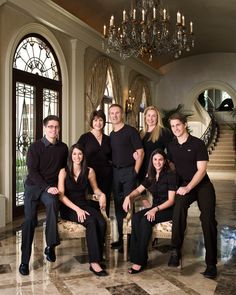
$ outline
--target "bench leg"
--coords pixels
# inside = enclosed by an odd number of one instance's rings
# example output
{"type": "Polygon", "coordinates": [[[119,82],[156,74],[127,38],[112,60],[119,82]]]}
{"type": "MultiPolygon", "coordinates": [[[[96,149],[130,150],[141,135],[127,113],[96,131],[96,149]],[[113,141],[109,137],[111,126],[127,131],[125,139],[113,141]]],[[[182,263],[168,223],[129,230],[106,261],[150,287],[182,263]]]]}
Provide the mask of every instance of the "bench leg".
{"type": "Polygon", "coordinates": [[[123,234],[123,242],[124,256],[124,261],[127,261],[128,259],[128,235],[127,234],[123,234]]]}

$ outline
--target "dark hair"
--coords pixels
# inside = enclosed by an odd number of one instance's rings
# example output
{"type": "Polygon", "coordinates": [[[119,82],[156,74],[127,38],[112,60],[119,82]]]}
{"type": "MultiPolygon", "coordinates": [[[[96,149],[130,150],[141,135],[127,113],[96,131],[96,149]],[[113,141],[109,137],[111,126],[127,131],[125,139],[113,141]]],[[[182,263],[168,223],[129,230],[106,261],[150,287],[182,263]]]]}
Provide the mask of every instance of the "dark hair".
{"type": "Polygon", "coordinates": [[[58,116],[54,115],[49,115],[43,119],[43,125],[46,126],[48,122],[52,120],[57,121],[60,125],[60,120],[58,116]]]}
{"type": "Polygon", "coordinates": [[[102,119],[104,124],[103,125],[103,129],[106,123],[106,118],[105,114],[103,110],[95,110],[91,113],[90,118],[89,124],[92,129],[93,127],[93,121],[95,118],[96,117],[100,118],[102,119]]]}
{"type": "Polygon", "coordinates": [[[168,162],[166,153],[161,149],[155,149],[152,153],[150,157],[147,173],[148,175],[148,180],[152,181],[156,180],[156,170],[153,164],[153,158],[156,154],[160,154],[164,159],[164,165],[162,169],[162,170],[166,170],[166,171],[170,170],[169,164],[168,162]]]}
{"type": "Polygon", "coordinates": [[[122,114],[124,112],[123,107],[119,104],[115,103],[113,104],[109,107],[109,111],[112,107],[116,107],[120,108],[122,114]]]}
{"type": "Polygon", "coordinates": [[[75,148],[79,150],[83,153],[83,158],[81,164],[81,173],[82,177],[84,175],[87,168],[87,165],[85,157],[84,148],[80,145],[82,144],[77,143],[75,144],[74,144],[70,147],[68,156],[67,161],[67,170],[70,176],[73,177],[74,177],[73,163],[72,159],[72,155],[73,151],[75,148]]]}
{"type": "Polygon", "coordinates": [[[184,114],[176,112],[177,113],[175,113],[170,116],[168,122],[169,120],[169,124],[171,120],[178,120],[182,123],[184,124],[187,123],[187,118],[184,114]]]}

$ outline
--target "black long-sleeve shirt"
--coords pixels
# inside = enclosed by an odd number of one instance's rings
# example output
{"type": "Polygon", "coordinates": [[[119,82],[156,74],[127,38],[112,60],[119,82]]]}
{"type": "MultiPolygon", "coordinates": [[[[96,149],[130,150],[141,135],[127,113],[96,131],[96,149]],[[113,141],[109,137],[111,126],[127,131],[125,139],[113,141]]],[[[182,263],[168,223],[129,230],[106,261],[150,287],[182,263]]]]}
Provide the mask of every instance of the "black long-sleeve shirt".
{"type": "Polygon", "coordinates": [[[60,169],[66,167],[67,158],[68,154],[68,149],[66,144],[58,140],[55,144],[51,144],[45,137],[33,143],[29,148],[27,155],[27,160],[26,162],[28,170],[28,174],[25,183],[28,185],[38,185],[41,189],[45,190],[51,186],[57,186],[58,180],[58,176],[60,169]]]}

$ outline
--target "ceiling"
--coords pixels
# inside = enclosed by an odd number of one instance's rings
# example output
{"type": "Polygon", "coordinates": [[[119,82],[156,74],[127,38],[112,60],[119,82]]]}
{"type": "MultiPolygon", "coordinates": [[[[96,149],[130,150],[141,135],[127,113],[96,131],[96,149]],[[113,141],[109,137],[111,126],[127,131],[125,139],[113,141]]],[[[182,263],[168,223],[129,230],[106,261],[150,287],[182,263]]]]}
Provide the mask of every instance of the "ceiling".
{"type": "MultiPolygon", "coordinates": [[[[187,23],[192,20],[194,24],[195,42],[195,48],[189,53],[183,54],[181,58],[192,55],[217,52],[236,52],[236,0],[230,0],[224,1],[220,0],[163,0],[163,4],[168,7],[171,18],[171,20],[175,22],[176,18],[176,13],[178,10],[185,15],[187,23]]],[[[109,20],[112,14],[115,16],[115,19],[121,19],[123,9],[130,10],[130,0],[51,0],[102,34],[104,24],[109,24],[109,20]]],[[[174,58],[166,56],[156,56],[150,65],[157,69],[163,65],[168,63],[174,60],[174,58]]]]}

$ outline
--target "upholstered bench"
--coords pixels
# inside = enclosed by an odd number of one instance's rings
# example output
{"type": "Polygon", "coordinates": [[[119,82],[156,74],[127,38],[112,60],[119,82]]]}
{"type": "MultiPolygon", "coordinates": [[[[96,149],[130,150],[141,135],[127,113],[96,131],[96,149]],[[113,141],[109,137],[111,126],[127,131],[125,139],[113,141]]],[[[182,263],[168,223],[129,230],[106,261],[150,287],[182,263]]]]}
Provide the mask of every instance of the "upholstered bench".
{"type": "MultiPolygon", "coordinates": [[[[152,233],[152,238],[150,242],[151,242],[156,239],[160,238],[165,239],[171,239],[172,233],[172,221],[167,221],[165,222],[159,223],[153,226],[152,233]]],[[[131,223],[132,215],[132,211],[134,210],[129,210],[126,217],[123,220],[123,237],[124,257],[124,261],[128,261],[128,237],[131,233],[132,227],[131,223]]],[[[140,198],[139,200],[135,202],[136,211],[139,210],[143,209],[143,208],[142,204],[140,207],[140,198]]],[[[146,196],[148,197],[141,198],[144,200],[146,199],[146,200],[150,201],[150,195],[146,196]]]]}
{"type": "MultiPolygon", "coordinates": [[[[59,233],[61,239],[74,239],[81,238],[82,240],[82,248],[85,248],[86,228],[82,225],[75,222],[59,219],[58,225],[58,229],[59,233]]],[[[110,220],[107,216],[106,211],[101,209],[101,212],[106,222],[107,228],[106,226],[105,245],[105,254],[106,260],[109,260],[110,254],[110,250],[111,230],[110,220]]],[[[94,194],[90,199],[97,201],[99,200],[97,198],[94,194]]]]}

